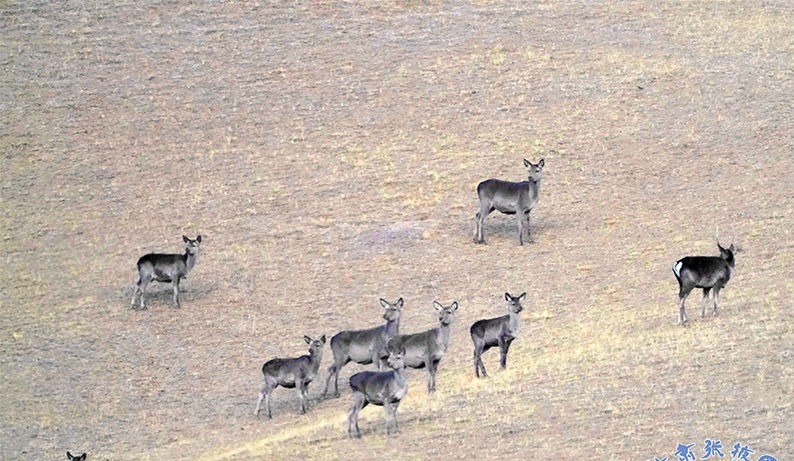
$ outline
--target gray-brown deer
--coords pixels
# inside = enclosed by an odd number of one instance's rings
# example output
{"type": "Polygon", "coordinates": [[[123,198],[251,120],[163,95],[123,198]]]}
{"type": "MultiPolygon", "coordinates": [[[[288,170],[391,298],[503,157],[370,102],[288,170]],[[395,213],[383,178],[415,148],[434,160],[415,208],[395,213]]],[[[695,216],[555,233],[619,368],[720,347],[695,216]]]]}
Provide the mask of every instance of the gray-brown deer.
{"type": "Polygon", "coordinates": [[[446,307],[434,300],[433,304],[438,313],[439,327],[418,333],[402,335],[397,335],[390,339],[387,346],[387,350],[405,350],[404,361],[407,367],[418,369],[426,368],[428,372],[428,392],[434,392],[435,388],[438,365],[448,349],[452,324],[454,320],[454,315],[458,308],[458,303],[454,302],[446,307]]]}
{"type": "Polygon", "coordinates": [[[505,292],[508,313],[507,315],[495,318],[478,320],[470,328],[471,337],[474,344],[474,359],[475,375],[479,378],[481,369],[483,378],[488,376],[481,357],[482,353],[492,347],[498,346],[501,352],[500,365],[502,369],[506,368],[507,356],[511,344],[518,334],[520,323],[519,313],[523,310],[521,303],[527,293],[515,297],[505,292]]]}
{"type": "Polygon", "coordinates": [[[272,418],[270,402],[270,394],[276,387],[281,386],[287,388],[295,388],[299,391],[301,411],[305,415],[307,407],[308,386],[317,375],[322,357],[326,338],[324,334],[319,340],[313,339],[308,336],[304,336],[304,340],[309,346],[309,354],[295,358],[277,358],[270,360],[263,365],[262,370],[264,377],[264,385],[259,396],[254,414],[258,417],[262,401],[264,398],[268,418],[272,418]]]}
{"type": "Polygon", "coordinates": [[[173,298],[175,307],[180,308],[179,287],[180,281],[188,275],[198,260],[202,238],[199,234],[195,240],[183,235],[183,240],[185,244],[185,254],[169,254],[149,253],[138,259],[137,266],[139,277],[134,290],[130,306],[134,309],[136,297],[140,292],[140,309],[146,309],[144,294],[146,288],[151,281],[173,283],[173,298]]]}
{"type": "Polygon", "coordinates": [[[375,363],[380,368],[380,359],[384,354],[385,347],[391,337],[399,333],[400,316],[404,302],[400,297],[395,303],[391,303],[382,298],[378,301],[384,310],[383,318],[387,322],[380,326],[363,330],[348,330],[342,331],[332,337],[330,343],[334,359],[334,363],[329,367],[323,396],[327,395],[331,379],[334,383],[334,395],[339,397],[338,380],[338,375],[342,367],[351,361],[361,364],[375,363]]]}
{"type": "Polygon", "coordinates": [[[679,325],[685,325],[688,321],[685,311],[685,300],[694,288],[701,288],[703,292],[702,308],[701,317],[705,317],[706,301],[711,294],[713,306],[713,315],[718,315],[719,292],[727,283],[730,279],[735,265],[734,253],[738,251],[732,242],[728,248],[723,248],[717,240],[717,246],[720,252],[720,256],[690,256],[680,259],[674,263],[672,270],[679,284],[679,325]]]}
{"type": "Polygon", "coordinates": [[[519,243],[522,246],[524,242],[523,235],[526,228],[527,240],[531,243],[530,220],[530,211],[538,204],[542,172],[546,160],[542,159],[535,165],[524,158],[523,163],[529,172],[528,181],[513,182],[496,179],[490,179],[480,182],[477,188],[479,202],[479,210],[475,216],[475,222],[474,243],[486,244],[483,229],[485,220],[489,214],[495,210],[508,215],[515,214],[517,218],[519,243]]]}
{"type": "Polygon", "coordinates": [[[398,429],[396,414],[398,406],[407,393],[408,389],[407,375],[405,369],[404,357],[406,352],[404,349],[393,350],[389,349],[386,361],[392,371],[365,371],[354,374],[349,381],[353,394],[353,403],[348,413],[348,435],[351,437],[355,436],[360,438],[361,434],[358,423],[358,416],[360,411],[369,404],[383,406],[386,414],[386,431],[387,435],[398,429]]]}

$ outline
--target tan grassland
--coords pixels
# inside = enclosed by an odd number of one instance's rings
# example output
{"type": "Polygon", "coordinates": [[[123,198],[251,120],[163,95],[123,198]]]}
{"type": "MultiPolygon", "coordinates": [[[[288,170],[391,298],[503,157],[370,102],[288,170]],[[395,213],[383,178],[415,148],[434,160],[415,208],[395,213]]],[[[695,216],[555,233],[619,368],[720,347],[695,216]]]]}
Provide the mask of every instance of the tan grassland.
{"type": "MultiPolygon", "coordinates": [[[[659,2],[507,1],[44,2],[0,1],[0,459],[55,460],[86,451],[90,460],[527,459],[673,460],[677,444],[692,444],[701,458],[706,439],[721,440],[727,458],[735,442],[785,461],[794,458],[794,39],[794,11],[788,1],[659,2]],[[338,399],[319,398],[332,354],[326,349],[320,376],[310,387],[311,411],[301,416],[295,390],[276,389],[272,420],[252,416],[265,359],[305,354],[303,338],[381,323],[379,299],[405,298],[402,332],[419,331],[436,325],[432,301],[461,304],[434,395],[426,395],[424,370],[409,371],[411,388],[399,411],[400,434],[386,438],[381,408],[362,411],[362,440],[349,440],[344,432],[349,390],[338,399]],[[521,180],[523,158],[546,163],[539,206],[532,212],[533,244],[518,247],[514,217],[493,214],[486,223],[487,246],[472,244],[477,182],[491,177],[521,180]],[[716,255],[715,234],[742,247],[718,317],[700,317],[700,293],[689,297],[690,326],[677,327],[677,286],[670,267],[682,255],[716,255]],[[184,284],[181,309],[171,308],[171,286],[152,284],[148,311],[129,310],[137,258],[148,251],[181,252],[181,235],[203,235],[201,260],[184,284]],[[502,372],[494,349],[484,355],[490,378],[475,380],[468,327],[478,318],[503,315],[503,292],[527,293],[522,329],[502,372]]],[[[348,365],[340,374],[341,383],[364,366],[348,365]]]]}

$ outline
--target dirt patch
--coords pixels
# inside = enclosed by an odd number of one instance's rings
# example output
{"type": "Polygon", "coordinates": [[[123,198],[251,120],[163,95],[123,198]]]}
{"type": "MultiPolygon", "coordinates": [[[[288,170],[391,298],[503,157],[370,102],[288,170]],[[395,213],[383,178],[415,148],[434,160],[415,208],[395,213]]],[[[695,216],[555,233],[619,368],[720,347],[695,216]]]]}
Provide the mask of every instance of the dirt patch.
{"type": "MultiPolygon", "coordinates": [[[[737,441],[782,460],[792,458],[792,294],[794,290],[791,96],[794,92],[792,11],[785,2],[719,3],[476,2],[448,4],[409,1],[383,4],[360,2],[148,4],[66,4],[5,2],[1,4],[0,154],[0,329],[1,455],[3,459],[58,459],[67,450],[97,459],[366,459],[375,450],[383,456],[424,459],[444,456],[672,459],[677,443],[695,443],[701,457],[705,439],[720,439],[727,452],[737,441]],[[265,359],[305,354],[302,338],[379,324],[378,299],[406,299],[402,330],[413,333],[436,325],[432,301],[461,303],[435,396],[424,395],[424,372],[409,373],[412,389],[400,410],[401,433],[392,441],[382,435],[382,412],[362,411],[363,441],[348,441],[343,430],[348,398],[321,400],[321,383],[310,386],[311,412],[302,417],[293,391],[277,389],[270,422],[252,417],[265,359]],[[669,267],[682,255],[715,253],[714,234],[743,246],[719,316],[700,319],[696,299],[689,301],[690,328],[676,328],[676,284],[669,267]],[[523,179],[522,159],[546,159],[541,199],[532,217],[533,244],[517,247],[515,218],[493,214],[486,222],[487,245],[472,244],[477,183],[486,178],[523,179]],[[152,286],[149,311],[128,310],[137,257],[150,251],[179,252],[182,234],[203,236],[201,260],[186,281],[182,309],[172,309],[170,285],[152,286]],[[474,381],[467,327],[476,319],[503,314],[503,292],[528,292],[522,332],[511,350],[509,370],[497,372],[497,353],[483,357],[493,377],[474,381]]],[[[363,367],[350,365],[341,373],[340,382],[363,367]]]]}

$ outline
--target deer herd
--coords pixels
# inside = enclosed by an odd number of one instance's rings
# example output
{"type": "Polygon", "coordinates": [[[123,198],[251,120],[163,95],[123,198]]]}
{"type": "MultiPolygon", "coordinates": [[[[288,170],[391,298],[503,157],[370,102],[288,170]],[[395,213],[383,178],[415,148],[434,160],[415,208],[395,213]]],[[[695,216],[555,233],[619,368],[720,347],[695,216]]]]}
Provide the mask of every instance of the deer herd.
{"type": "MultiPolygon", "coordinates": [[[[338,377],[342,367],[351,362],[364,365],[374,364],[378,371],[364,371],[353,374],[348,380],[352,394],[352,404],[347,414],[347,431],[350,436],[361,437],[358,421],[359,412],[369,404],[385,407],[387,435],[397,430],[396,410],[408,391],[407,368],[427,369],[427,391],[435,392],[437,367],[448,350],[451,330],[458,307],[456,300],[446,307],[434,300],[433,305],[438,315],[438,326],[418,333],[400,334],[400,319],[404,302],[401,297],[393,303],[380,298],[384,323],[367,329],[341,331],[329,339],[333,362],[328,368],[322,396],[327,397],[333,381],[333,395],[339,397],[338,377]]],[[[492,211],[516,215],[519,245],[531,241],[529,222],[530,212],[538,204],[544,159],[535,164],[525,159],[524,164],[528,171],[528,180],[518,182],[490,179],[480,182],[477,188],[479,208],[475,216],[474,243],[485,244],[483,226],[486,218],[492,211]]],[[[719,292],[729,282],[735,263],[734,254],[738,249],[731,243],[726,249],[717,242],[720,256],[687,256],[675,262],[672,269],[679,286],[679,325],[687,325],[684,302],[694,288],[703,289],[703,305],[701,316],[705,316],[706,300],[711,296],[713,316],[718,314],[719,292]]],[[[304,335],[309,354],[294,358],[275,358],[264,363],[262,370],[264,381],[254,412],[258,417],[263,399],[267,416],[272,418],[270,396],[275,387],[295,388],[299,395],[301,412],[306,413],[308,401],[308,385],[318,376],[326,340],[324,335],[317,340],[304,335]]],[[[505,293],[507,315],[475,321],[469,329],[473,347],[473,365],[476,378],[488,376],[482,358],[483,351],[499,346],[501,369],[506,368],[508,351],[518,334],[525,293],[515,296],[505,293]]],[[[134,310],[136,298],[140,297],[140,309],[146,309],[143,292],[151,281],[172,282],[174,306],[180,307],[179,284],[197,264],[202,238],[199,234],[194,240],[184,236],[185,250],[183,254],[147,254],[137,261],[139,278],[135,285],[131,305],[134,310]]]]}

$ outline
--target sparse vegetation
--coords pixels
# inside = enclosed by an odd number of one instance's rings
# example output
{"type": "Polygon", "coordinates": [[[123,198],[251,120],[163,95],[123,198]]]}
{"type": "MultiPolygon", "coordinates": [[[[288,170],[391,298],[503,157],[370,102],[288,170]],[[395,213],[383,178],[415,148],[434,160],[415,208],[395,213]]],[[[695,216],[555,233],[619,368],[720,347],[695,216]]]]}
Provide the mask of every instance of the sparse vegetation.
{"type": "Polygon", "coordinates": [[[9,460],[63,459],[65,452],[88,453],[87,460],[370,459],[510,458],[641,459],[670,456],[678,443],[695,443],[701,457],[704,438],[744,443],[781,460],[794,459],[794,229],[792,96],[794,92],[794,10],[785,2],[476,2],[217,2],[150,4],[0,2],[0,351],[0,459],[9,460]],[[351,364],[340,373],[341,399],[319,399],[332,353],[326,352],[308,396],[311,411],[301,416],[291,392],[273,394],[274,420],[253,417],[265,359],[294,356],[294,328],[320,336],[382,323],[379,298],[405,298],[400,330],[417,331],[427,325],[428,302],[455,298],[461,304],[432,396],[424,392],[424,370],[408,370],[409,390],[399,407],[399,433],[386,438],[381,410],[361,411],[362,440],[347,439],[348,377],[368,367],[351,364]],[[730,283],[721,293],[719,317],[691,317],[689,328],[676,327],[678,285],[669,268],[683,255],[710,254],[715,223],[744,246],[730,283]],[[478,181],[490,177],[523,180],[522,158],[537,159],[546,154],[542,200],[532,213],[533,245],[515,245],[515,218],[494,215],[488,220],[488,246],[471,244],[478,181]],[[474,379],[468,325],[494,313],[504,292],[527,293],[519,339],[512,346],[506,371],[491,365],[488,379],[474,379]],[[200,233],[206,238],[201,261],[183,282],[182,309],[171,309],[171,286],[152,284],[147,290],[148,311],[129,310],[139,255],[178,248],[176,238],[200,233]]]}

